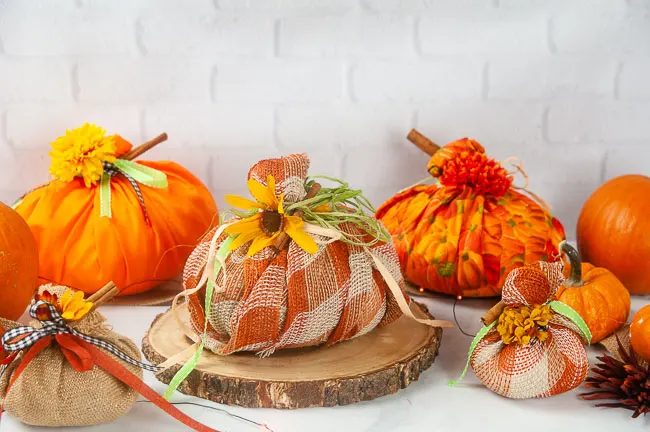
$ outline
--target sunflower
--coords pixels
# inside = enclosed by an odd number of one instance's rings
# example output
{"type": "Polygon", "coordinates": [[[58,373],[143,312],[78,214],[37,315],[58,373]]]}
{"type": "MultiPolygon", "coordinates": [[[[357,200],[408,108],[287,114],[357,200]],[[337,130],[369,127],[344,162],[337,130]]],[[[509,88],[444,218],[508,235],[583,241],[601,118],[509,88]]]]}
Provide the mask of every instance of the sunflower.
{"type": "Polygon", "coordinates": [[[52,159],[49,171],[56,179],[66,182],[70,182],[76,177],[82,177],[86,187],[90,187],[99,181],[103,172],[103,161],[111,163],[115,162],[116,145],[114,136],[106,136],[106,130],[93,124],[86,123],[82,126],[72,130],[67,130],[65,135],[57,138],[52,144],[53,150],[49,153],[52,159]]]}
{"type": "Polygon", "coordinates": [[[228,249],[234,250],[248,242],[252,242],[248,249],[248,255],[252,256],[266,247],[271,246],[283,231],[304,250],[309,253],[314,254],[318,251],[318,245],[304,230],[304,222],[300,217],[293,215],[287,215],[284,210],[284,195],[276,196],[275,191],[275,178],[271,175],[267,175],[267,186],[253,179],[249,179],[247,183],[248,189],[256,201],[234,195],[228,195],[224,198],[231,206],[254,212],[253,214],[234,223],[225,229],[227,233],[237,236],[228,249]]]}

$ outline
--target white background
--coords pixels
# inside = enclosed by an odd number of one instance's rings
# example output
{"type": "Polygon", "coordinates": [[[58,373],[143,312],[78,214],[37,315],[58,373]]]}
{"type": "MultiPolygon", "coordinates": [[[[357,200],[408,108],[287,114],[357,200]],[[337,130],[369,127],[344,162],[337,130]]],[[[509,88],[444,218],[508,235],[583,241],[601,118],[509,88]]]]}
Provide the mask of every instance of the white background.
{"type": "MultiPolygon", "coordinates": [[[[531,177],[531,189],[550,201],[571,239],[581,202],[604,180],[628,172],[650,173],[650,1],[646,0],[182,0],[41,0],[0,0],[0,198],[7,202],[47,178],[49,142],[68,129],[90,120],[138,144],[165,130],[171,139],[149,154],[150,159],[173,158],[194,172],[210,187],[221,205],[223,193],[242,193],[247,167],[261,158],[296,151],[310,152],[314,173],[339,176],[366,190],[376,206],[399,189],[424,178],[427,158],[403,139],[412,126],[441,144],[466,135],[478,139],[494,157],[520,156],[531,177]]],[[[571,393],[544,400],[509,401],[482,388],[471,373],[462,386],[451,390],[445,383],[459,374],[470,339],[455,330],[446,331],[437,363],[420,380],[399,394],[355,406],[292,411],[228,409],[232,412],[267,423],[274,431],[445,431],[460,430],[505,431],[624,430],[647,429],[647,420],[631,421],[626,411],[596,409],[571,393]]],[[[153,407],[140,402],[129,415],[96,431],[176,431],[184,428],[153,407]]],[[[106,312],[116,329],[138,341],[161,308],[107,308],[106,312]]],[[[209,410],[183,406],[184,411],[214,427],[232,431],[258,430],[209,410]]],[[[478,317],[491,305],[491,301],[464,301],[459,308],[460,322],[468,332],[478,331],[478,317]]],[[[451,301],[427,301],[437,318],[451,319],[451,301]]],[[[33,430],[4,415],[0,431],[33,430]]],[[[147,381],[161,392],[164,387],[147,374],[147,381]]],[[[648,300],[636,298],[633,311],[648,300]]]]}
{"type": "Polygon", "coordinates": [[[247,168],[260,158],[301,150],[311,153],[313,172],[343,177],[364,190],[377,206],[396,191],[425,177],[427,158],[403,138],[413,126],[441,144],[466,135],[478,139],[496,159],[519,155],[531,178],[531,189],[549,201],[572,238],[577,215],[584,200],[603,180],[627,172],[650,173],[650,0],[161,0],[2,0],[0,10],[0,199],[8,201],[48,178],[49,143],[68,129],[90,120],[137,144],[166,130],[171,140],[146,156],[153,159],[174,158],[206,181],[221,205],[223,194],[243,191],[247,168]]]}

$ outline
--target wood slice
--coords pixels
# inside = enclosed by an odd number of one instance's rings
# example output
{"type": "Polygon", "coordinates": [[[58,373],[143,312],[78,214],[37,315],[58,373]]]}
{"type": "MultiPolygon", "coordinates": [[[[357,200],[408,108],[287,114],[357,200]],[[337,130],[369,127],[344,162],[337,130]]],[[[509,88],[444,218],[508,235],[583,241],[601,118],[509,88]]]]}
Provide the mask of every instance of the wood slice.
{"type": "MultiPolygon", "coordinates": [[[[396,392],[418,379],[421,373],[432,365],[437,354],[443,329],[428,327],[403,316],[394,323],[374,330],[363,336],[331,346],[281,350],[266,358],[261,358],[251,353],[238,353],[227,356],[219,356],[205,350],[197,367],[179,387],[179,391],[223,404],[256,407],[288,409],[342,405],[368,400],[396,392]]],[[[142,341],[144,356],[155,365],[190,346],[191,342],[177,325],[169,310],[156,318],[142,341]]],[[[168,384],[179,369],[180,364],[156,375],[160,381],[168,384]]],[[[412,301],[411,306],[415,316],[431,318],[425,306],[412,301]]],[[[179,309],[183,320],[189,322],[188,309],[184,305],[179,309]]]]}

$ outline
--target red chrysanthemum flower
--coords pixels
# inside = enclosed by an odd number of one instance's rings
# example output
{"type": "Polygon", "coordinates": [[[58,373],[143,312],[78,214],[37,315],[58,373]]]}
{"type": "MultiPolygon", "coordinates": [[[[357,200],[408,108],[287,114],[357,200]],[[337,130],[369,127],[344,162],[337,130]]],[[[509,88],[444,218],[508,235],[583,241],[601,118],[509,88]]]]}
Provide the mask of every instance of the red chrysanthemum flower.
{"type": "Polygon", "coordinates": [[[483,195],[504,196],[512,184],[513,180],[506,170],[498,162],[483,153],[464,151],[459,153],[444,164],[440,178],[441,183],[446,186],[457,186],[466,185],[475,189],[478,194],[483,195]]]}

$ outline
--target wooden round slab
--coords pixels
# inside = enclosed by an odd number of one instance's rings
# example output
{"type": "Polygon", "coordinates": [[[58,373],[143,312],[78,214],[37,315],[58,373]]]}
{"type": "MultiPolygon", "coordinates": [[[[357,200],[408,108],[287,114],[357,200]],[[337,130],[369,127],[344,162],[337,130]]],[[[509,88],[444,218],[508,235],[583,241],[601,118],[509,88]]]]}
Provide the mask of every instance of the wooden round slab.
{"type": "MultiPolygon", "coordinates": [[[[247,407],[260,407],[289,409],[311,407],[345,405],[394,393],[418,379],[422,371],[431,366],[437,354],[443,329],[427,327],[404,316],[391,324],[374,330],[363,336],[328,347],[320,347],[281,350],[266,358],[261,358],[251,353],[238,353],[227,356],[219,356],[205,350],[197,367],[179,387],[179,391],[216,402],[247,407]]],[[[169,310],[156,318],[142,341],[144,356],[155,365],[190,346],[191,342],[177,325],[169,310]]],[[[179,369],[180,364],[156,375],[159,380],[168,384],[179,369]]],[[[411,308],[418,317],[430,317],[425,306],[412,302],[411,308]]],[[[180,309],[183,321],[190,321],[184,304],[180,309]]]]}

